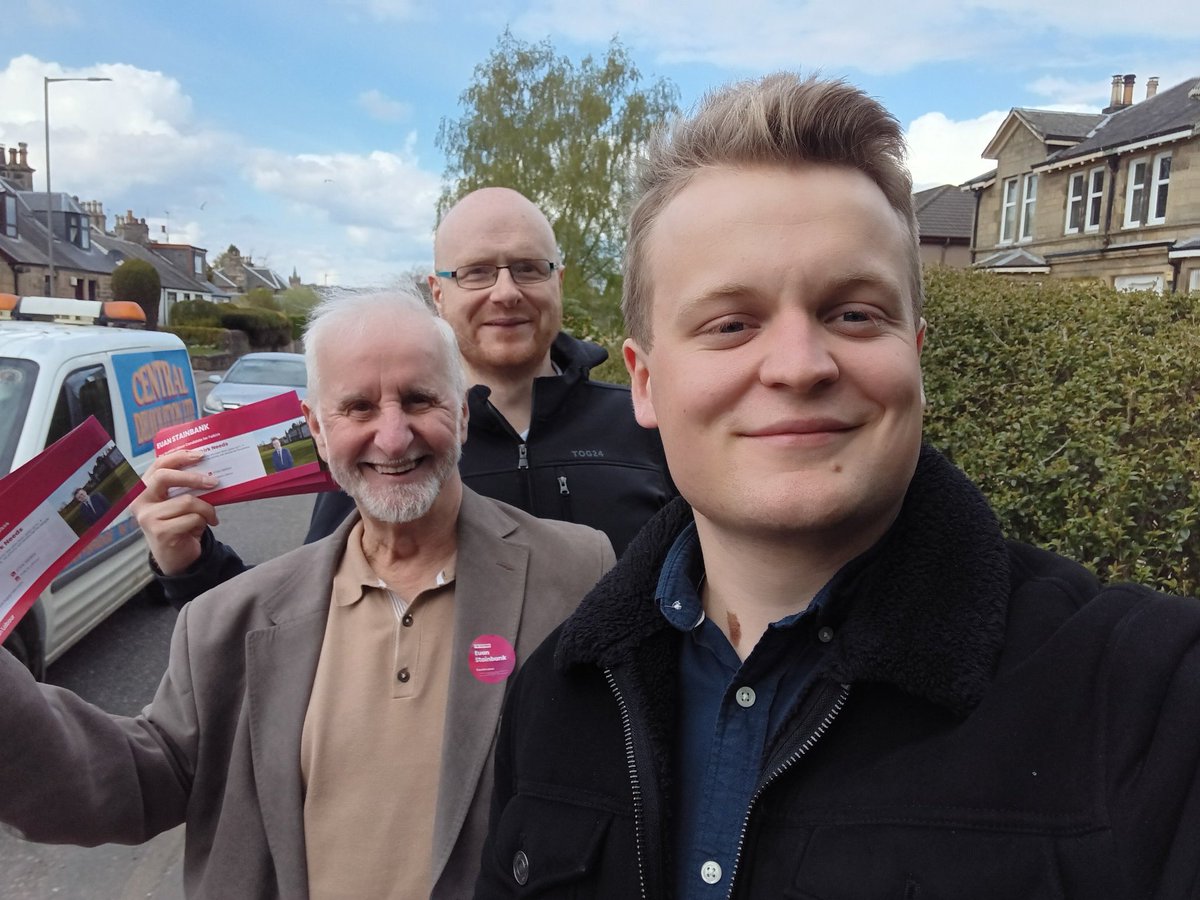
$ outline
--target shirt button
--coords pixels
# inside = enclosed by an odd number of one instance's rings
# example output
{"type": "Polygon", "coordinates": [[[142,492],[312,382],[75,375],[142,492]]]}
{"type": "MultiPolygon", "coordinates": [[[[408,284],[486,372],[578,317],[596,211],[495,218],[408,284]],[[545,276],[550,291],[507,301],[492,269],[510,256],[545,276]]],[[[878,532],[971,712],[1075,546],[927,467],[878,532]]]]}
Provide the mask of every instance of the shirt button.
{"type": "Polygon", "coordinates": [[[414,620],[412,613],[406,613],[402,618],[402,625],[405,627],[412,627],[414,620]]]}
{"type": "Polygon", "coordinates": [[[743,686],[736,691],[735,697],[737,704],[743,708],[749,708],[753,706],[756,700],[756,695],[754,690],[747,686],[743,686]]]}
{"type": "Polygon", "coordinates": [[[828,643],[832,641],[834,634],[834,629],[828,626],[821,627],[817,634],[819,640],[824,643],[828,643]]]}
{"type": "Polygon", "coordinates": [[[529,861],[527,856],[524,851],[519,851],[514,855],[512,866],[512,871],[514,879],[519,885],[526,885],[529,875],[529,861]]]}
{"type": "Polygon", "coordinates": [[[410,671],[406,668],[402,668],[397,674],[397,678],[399,682],[403,683],[407,683],[410,679],[410,671]]]}
{"type": "Polygon", "coordinates": [[[701,878],[706,884],[715,885],[721,880],[722,874],[721,866],[715,861],[709,860],[702,864],[700,871],[701,878]]]}

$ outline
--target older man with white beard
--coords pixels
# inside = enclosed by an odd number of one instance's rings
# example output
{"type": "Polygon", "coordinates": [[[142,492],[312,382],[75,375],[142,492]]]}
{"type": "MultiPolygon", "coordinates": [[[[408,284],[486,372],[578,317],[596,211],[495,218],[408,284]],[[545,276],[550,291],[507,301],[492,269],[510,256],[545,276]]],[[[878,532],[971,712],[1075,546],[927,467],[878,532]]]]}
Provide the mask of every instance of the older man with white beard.
{"type": "Polygon", "coordinates": [[[337,482],[354,500],[358,511],[331,536],[264,564],[197,599],[180,614],[166,674],[152,703],[136,718],[110,716],[66,692],[36,684],[7,653],[0,654],[0,758],[0,819],[32,840],[65,843],[139,842],[186,821],[185,893],[190,897],[459,897],[467,895],[478,868],[491,786],[491,757],[507,676],[614,561],[606,536],[583,526],[542,520],[464,489],[456,466],[466,425],[465,383],[452,330],[410,295],[350,297],[325,303],[314,312],[306,337],[310,384],[304,411],[312,433],[337,482]]]}

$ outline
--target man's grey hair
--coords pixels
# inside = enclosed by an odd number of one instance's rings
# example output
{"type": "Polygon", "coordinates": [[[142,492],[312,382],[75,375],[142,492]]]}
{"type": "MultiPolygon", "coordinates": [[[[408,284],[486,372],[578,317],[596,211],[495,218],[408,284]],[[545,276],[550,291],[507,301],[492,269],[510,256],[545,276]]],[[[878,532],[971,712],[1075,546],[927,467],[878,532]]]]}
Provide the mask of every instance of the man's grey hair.
{"type": "Polygon", "coordinates": [[[372,292],[339,292],[322,301],[310,312],[303,339],[305,351],[309,403],[316,401],[320,386],[319,349],[327,340],[357,342],[367,331],[381,328],[381,320],[398,331],[408,326],[414,315],[426,317],[432,321],[444,346],[447,370],[456,401],[460,403],[467,390],[467,378],[460,359],[457,340],[449,323],[442,319],[419,297],[402,289],[372,292]]]}
{"type": "Polygon", "coordinates": [[[732,84],[707,95],[691,116],[675,120],[656,135],[639,170],[625,253],[622,311],[630,335],[648,349],[651,342],[651,286],[647,263],[649,239],[659,215],[700,170],[723,167],[773,166],[796,169],[809,164],[831,164],[859,169],[877,185],[910,233],[911,296],[914,318],[919,320],[923,301],[918,246],[918,229],[913,209],[911,177],[905,163],[905,144],[900,123],[875,99],[843,81],[780,72],[755,80],[732,84]]]}

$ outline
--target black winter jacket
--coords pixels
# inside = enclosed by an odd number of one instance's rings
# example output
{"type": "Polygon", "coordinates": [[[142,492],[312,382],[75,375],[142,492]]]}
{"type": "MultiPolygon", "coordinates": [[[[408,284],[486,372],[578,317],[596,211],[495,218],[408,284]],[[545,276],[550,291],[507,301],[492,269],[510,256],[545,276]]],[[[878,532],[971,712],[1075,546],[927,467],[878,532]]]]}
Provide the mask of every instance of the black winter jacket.
{"type": "MultiPolygon", "coordinates": [[[[752,898],[964,900],[1061,898],[1192,898],[1200,895],[1200,603],[1130,586],[1102,587],[1086,569],[1050,553],[1005,540],[985,500],[963,475],[936,452],[925,447],[898,521],[819,614],[834,639],[796,713],[768,743],[759,787],[747,814],[736,872],[723,874],[730,897],[752,898]]],[[[692,514],[680,499],[656,516],[574,614],[526,662],[511,688],[498,746],[492,820],[476,897],[662,898],[671,896],[670,821],[679,633],[667,624],[652,601],[663,557],[692,514]]]]}
{"type": "MultiPolygon", "coordinates": [[[[459,467],[465,484],[479,494],[511,504],[539,517],[577,522],[606,532],[618,556],[641,527],[675,495],[657,430],[642,429],[634,420],[628,387],[590,380],[589,371],[608,357],[605,348],[559,333],[550,354],[562,375],[535,379],[529,436],[524,442],[488,400],[489,390],[480,384],[470,389],[468,433],[459,467]]],[[[168,597],[177,607],[248,568],[236,553],[206,531],[202,541],[202,555],[185,574],[157,577],[168,597]]],[[[355,506],[344,491],[324,493],[317,496],[305,543],[330,535],[355,506]]]]}

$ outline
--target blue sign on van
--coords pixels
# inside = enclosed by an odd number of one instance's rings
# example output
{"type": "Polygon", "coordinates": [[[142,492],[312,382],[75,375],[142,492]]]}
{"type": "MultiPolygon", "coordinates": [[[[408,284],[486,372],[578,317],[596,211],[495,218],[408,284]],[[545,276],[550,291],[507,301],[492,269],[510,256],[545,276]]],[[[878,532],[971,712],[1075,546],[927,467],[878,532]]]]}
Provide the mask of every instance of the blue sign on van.
{"type": "Polygon", "coordinates": [[[198,413],[194,381],[189,357],[185,349],[160,351],[145,351],[115,354],[112,361],[123,402],[132,448],[132,454],[136,456],[153,449],[153,438],[161,428],[196,420],[198,413]]]}

